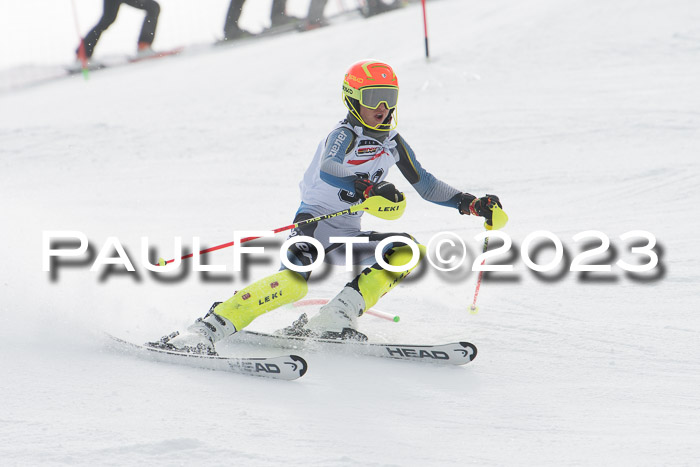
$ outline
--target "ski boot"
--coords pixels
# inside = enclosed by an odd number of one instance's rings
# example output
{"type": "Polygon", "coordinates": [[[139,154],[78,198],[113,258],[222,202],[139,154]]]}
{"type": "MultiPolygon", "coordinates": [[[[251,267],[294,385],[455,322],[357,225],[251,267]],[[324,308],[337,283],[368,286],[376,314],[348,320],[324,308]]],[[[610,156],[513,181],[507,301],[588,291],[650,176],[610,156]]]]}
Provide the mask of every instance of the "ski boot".
{"type": "Polygon", "coordinates": [[[136,58],[144,58],[153,57],[159,54],[155,51],[154,51],[150,43],[144,42],[139,42],[137,46],[136,58]]]}
{"type": "Polygon", "coordinates": [[[222,302],[215,302],[211,307],[209,311],[203,318],[199,318],[191,325],[187,329],[187,331],[181,334],[177,331],[163,337],[157,342],[150,342],[146,344],[148,346],[176,352],[215,356],[218,355],[215,349],[214,343],[236,332],[235,328],[229,320],[214,313],[214,309],[222,302]]]}
{"type": "Polygon", "coordinates": [[[309,319],[304,312],[292,325],[276,332],[280,335],[310,338],[367,341],[367,336],[357,330],[357,319],[364,311],[365,302],[361,294],[352,287],[346,286],[339,294],[320,309],[318,314],[309,319]]]}

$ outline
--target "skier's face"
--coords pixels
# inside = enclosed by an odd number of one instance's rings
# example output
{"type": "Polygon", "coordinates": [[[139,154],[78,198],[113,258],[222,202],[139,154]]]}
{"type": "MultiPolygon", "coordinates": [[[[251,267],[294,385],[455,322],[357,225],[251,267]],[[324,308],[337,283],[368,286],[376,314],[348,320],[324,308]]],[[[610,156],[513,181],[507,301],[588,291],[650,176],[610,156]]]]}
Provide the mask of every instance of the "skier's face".
{"type": "Polygon", "coordinates": [[[362,119],[368,126],[372,127],[376,127],[384,122],[388,115],[389,111],[383,102],[375,109],[371,109],[360,105],[360,115],[362,119]]]}

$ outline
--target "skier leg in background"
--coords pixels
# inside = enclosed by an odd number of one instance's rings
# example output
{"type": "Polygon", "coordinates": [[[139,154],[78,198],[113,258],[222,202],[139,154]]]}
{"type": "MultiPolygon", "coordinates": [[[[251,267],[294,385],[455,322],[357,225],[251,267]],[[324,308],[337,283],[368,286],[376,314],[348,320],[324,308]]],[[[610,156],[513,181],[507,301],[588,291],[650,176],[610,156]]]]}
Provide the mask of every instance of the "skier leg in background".
{"type": "MultiPolygon", "coordinates": [[[[231,0],[227,13],[224,29],[224,38],[221,42],[231,41],[237,39],[254,36],[254,34],[240,28],[238,24],[242,11],[245,0],[231,0]]],[[[286,15],[286,0],[273,0],[270,17],[271,21],[271,28],[297,22],[297,18],[286,15]]]]}
{"type": "Polygon", "coordinates": [[[160,5],[154,0],[124,0],[124,3],[135,8],[147,11],[143,22],[138,41],[137,50],[140,55],[148,55],[153,53],[152,46],[155,36],[160,10],[160,5]]]}
{"type": "Polygon", "coordinates": [[[364,4],[361,6],[361,10],[364,16],[368,17],[396,9],[402,6],[400,0],[394,0],[390,3],[386,3],[381,0],[365,0],[364,4]]]}
{"type": "MultiPolygon", "coordinates": [[[[120,0],[104,0],[103,7],[103,12],[102,16],[98,22],[87,34],[83,40],[86,58],[91,58],[94,52],[94,49],[102,33],[116,20],[121,2],[120,0]]],[[[80,46],[76,51],[76,55],[78,55],[80,50],[80,46]]]]}
{"type": "MultiPolygon", "coordinates": [[[[151,50],[151,45],[154,39],[157,22],[160,11],[160,5],[154,0],[104,0],[102,16],[98,22],[88,33],[83,40],[85,55],[87,59],[92,57],[95,48],[103,32],[113,24],[117,17],[119,9],[122,3],[140,9],[145,10],[146,14],[139,38],[137,52],[146,53],[151,50]]],[[[76,53],[79,60],[80,47],[77,48],[76,53]]]]}
{"type": "Polygon", "coordinates": [[[328,0],[311,0],[308,11],[307,18],[300,24],[299,29],[303,31],[308,31],[329,25],[328,24],[324,17],[324,10],[328,0]]]}
{"type": "MultiPolygon", "coordinates": [[[[399,86],[394,70],[385,63],[373,60],[363,60],[352,65],[345,75],[342,88],[347,115],[319,144],[313,159],[300,184],[301,202],[294,222],[344,210],[374,196],[380,196],[394,202],[404,201],[404,195],[385,179],[394,164],[423,199],[457,211],[461,214],[485,217],[487,225],[491,223],[493,206],[503,207],[495,194],[479,197],[457,190],[425,170],[418,161],[412,149],[395,128],[399,86]]],[[[214,353],[214,343],[244,328],[257,317],[278,307],[299,300],[306,294],[308,274],[284,269],[248,286],[223,303],[215,304],[207,315],[188,328],[188,332],[173,338],[168,337],[154,344],[178,351],[214,353]]],[[[374,264],[350,282],[309,321],[303,316],[292,326],[283,330],[286,334],[335,338],[367,339],[356,330],[357,318],[405,277],[413,268],[394,273],[374,264]]],[[[340,245],[330,243],[330,237],[368,237],[372,246],[388,235],[361,230],[362,210],[357,213],[336,217],[296,229],[291,235],[304,235],[317,239],[329,257],[340,245]]],[[[288,251],[288,259],[295,265],[313,264],[317,254],[314,246],[298,241],[288,251]]],[[[414,254],[408,245],[388,244],[383,253],[385,262],[393,266],[406,265],[414,254]]],[[[361,262],[368,256],[358,255],[361,262]]],[[[424,256],[424,249],[420,248],[420,257],[424,256]]],[[[409,234],[396,234],[411,238],[409,234]]]]}
{"type": "Polygon", "coordinates": [[[271,28],[273,28],[289,24],[295,24],[298,22],[298,18],[292,16],[286,15],[286,0],[273,0],[271,8],[271,12],[270,16],[271,22],[271,28]]]}
{"type": "Polygon", "coordinates": [[[248,37],[252,35],[238,26],[238,22],[242,12],[242,10],[245,0],[231,0],[227,13],[224,28],[224,36],[223,41],[230,41],[244,37],[248,37]]]}

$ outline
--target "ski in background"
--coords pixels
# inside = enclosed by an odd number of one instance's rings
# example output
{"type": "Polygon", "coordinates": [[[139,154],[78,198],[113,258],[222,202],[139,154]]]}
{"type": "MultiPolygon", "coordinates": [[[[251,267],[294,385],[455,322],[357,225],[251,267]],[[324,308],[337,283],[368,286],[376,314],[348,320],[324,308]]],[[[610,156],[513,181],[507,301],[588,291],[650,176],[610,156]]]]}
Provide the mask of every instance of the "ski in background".
{"type": "Polygon", "coordinates": [[[137,54],[128,58],[129,63],[134,63],[156,59],[162,58],[179,54],[186,48],[184,46],[180,46],[172,49],[161,51],[156,51],[148,53],[142,54],[137,54]]]}
{"type": "Polygon", "coordinates": [[[79,59],[74,63],[67,66],[65,68],[69,75],[81,73],[86,69],[89,71],[97,71],[102,69],[119,67],[135,63],[138,63],[177,55],[184,51],[185,47],[181,46],[172,49],[143,54],[107,56],[103,58],[92,60],[88,60],[84,66],[79,59]]]}

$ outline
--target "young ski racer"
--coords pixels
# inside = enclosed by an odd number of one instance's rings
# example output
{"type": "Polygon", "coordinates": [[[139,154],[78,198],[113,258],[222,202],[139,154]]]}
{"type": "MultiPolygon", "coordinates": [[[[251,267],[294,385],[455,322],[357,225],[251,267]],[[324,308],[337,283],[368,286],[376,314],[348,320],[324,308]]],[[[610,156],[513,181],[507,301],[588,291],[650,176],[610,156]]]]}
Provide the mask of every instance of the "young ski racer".
{"type": "MultiPolygon", "coordinates": [[[[300,184],[301,202],[293,223],[344,210],[373,196],[383,197],[393,203],[403,203],[404,195],[391,183],[384,180],[394,164],[422,198],[439,205],[453,208],[461,214],[484,217],[491,224],[493,206],[501,206],[498,196],[488,195],[478,198],[471,194],[461,192],[438,179],[422,167],[412,149],[396,130],[396,113],[399,89],[397,77],[390,65],[374,60],[365,60],[353,64],[346,73],[343,84],[343,101],[349,112],[321,143],[300,184]]],[[[331,243],[330,237],[366,237],[368,242],[355,245],[352,252],[354,264],[372,264],[351,281],[310,320],[304,314],[291,326],[277,332],[289,335],[330,339],[367,340],[366,336],[357,330],[357,319],[385,294],[394,287],[416,266],[395,273],[381,267],[374,258],[374,249],[382,239],[392,236],[402,236],[418,242],[407,233],[385,233],[361,230],[362,211],[296,227],[289,236],[308,236],[318,240],[325,250],[326,261],[344,265],[346,243],[331,243]]],[[[185,332],[149,345],[182,352],[215,354],[214,344],[248,326],[255,318],[276,308],[299,300],[306,295],[309,272],[296,272],[283,266],[279,271],[246,287],[225,302],[214,304],[204,318],[199,319],[185,332]]],[[[292,245],[287,252],[289,262],[300,267],[314,263],[319,253],[311,243],[301,241],[292,245]]],[[[383,250],[383,258],[392,268],[408,264],[414,253],[406,243],[391,242],[383,250]]],[[[419,245],[420,257],[425,255],[425,246],[419,245]]]]}

